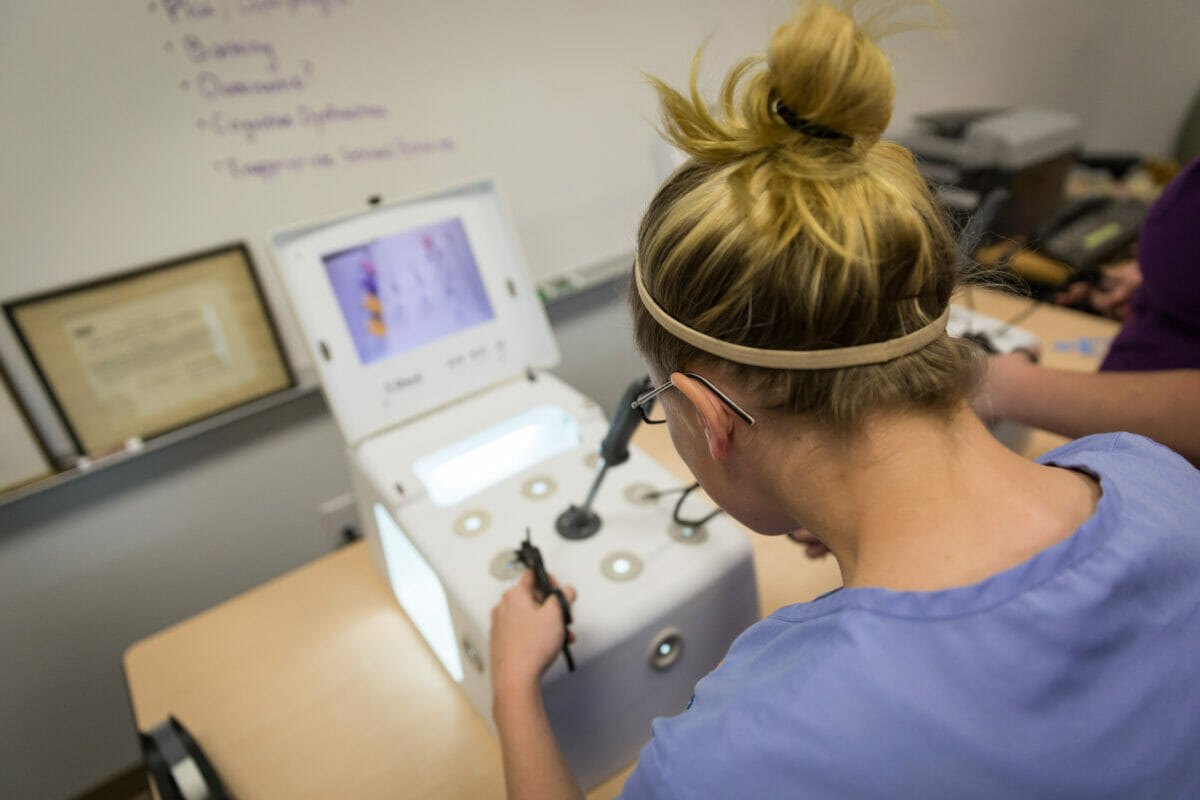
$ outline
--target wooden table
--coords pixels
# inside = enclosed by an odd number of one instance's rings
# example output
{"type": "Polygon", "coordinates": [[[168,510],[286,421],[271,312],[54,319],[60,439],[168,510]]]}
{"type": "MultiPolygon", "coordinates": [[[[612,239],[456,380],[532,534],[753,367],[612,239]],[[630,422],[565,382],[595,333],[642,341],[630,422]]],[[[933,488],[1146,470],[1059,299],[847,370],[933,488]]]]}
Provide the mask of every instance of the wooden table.
{"type": "MultiPolygon", "coordinates": [[[[487,798],[504,796],[499,745],[400,609],[384,579],[371,564],[364,544],[358,542],[132,645],[124,654],[123,665],[136,726],[146,731],[173,713],[201,744],[233,795],[241,800],[356,798],[487,798]]],[[[806,601],[839,585],[840,577],[833,558],[809,560],[801,547],[785,539],[750,536],[764,615],[785,604],[806,601]]],[[[1041,306],[1018,324],[1041,335],[1046,365],[1093,370],[1099,357],[1063,349],[1055,343],[1112,336],[1116,325],[1077,312],[1041,306]]],[[[690,477],[661,428],[643,426],[633,441],[685,480],[690,477]]],[[[1026,308],[1026,299],[975,291],[975,308],[1006,321],[1026,308]]],[[[1036,431],[1022,449],[1033,456],[1065,440],[1036,431]]],[[[588,794],[595,800],[617,796],[628,769],[588,794]]]]}
{"type": "MultiPolygon", "coordinates": [[[[136,726],[147,731],[171,713],[185,725],[204,750],[233,795],[240,800],[355,798],[477,798],[504,797],[499,743],[411,625],[360,541],[132,645],[124,654],[123,665],[136,726]]],[[[840,577],[832,558],[812,561],[792,542],[752,536],[762,610],[810,599],[839,585],[840,577]]],[[[664,462],[685,481],[689,476],[663,430],[644,426],[634,442],[664,462]]],[[[588,794],[595,800],[618,795],[628,769],[588,794]]]]}

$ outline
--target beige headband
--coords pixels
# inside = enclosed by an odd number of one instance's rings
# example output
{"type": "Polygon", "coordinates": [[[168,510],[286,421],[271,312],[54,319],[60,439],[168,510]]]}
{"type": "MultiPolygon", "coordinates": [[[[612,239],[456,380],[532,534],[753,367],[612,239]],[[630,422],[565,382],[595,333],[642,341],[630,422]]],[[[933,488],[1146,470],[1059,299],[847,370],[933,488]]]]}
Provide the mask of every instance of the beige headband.
{"type": "Polygon", "coordinates": [[[949,305],[940,316],[924,327],[898,338],[864,345],[805,351],[763,349],[729,343],[692,329],[671,316],[655,302],[646,288],[642,279],[639,260],[635,259],[634,274],[638,293],[645,308],[663,328],[680,339],[704,351],[741,364],[770,368],[789,369],[823,369],[866,365],[885,362],[913,352],[929,344],[945,330],[949,316],[949,305]]]}

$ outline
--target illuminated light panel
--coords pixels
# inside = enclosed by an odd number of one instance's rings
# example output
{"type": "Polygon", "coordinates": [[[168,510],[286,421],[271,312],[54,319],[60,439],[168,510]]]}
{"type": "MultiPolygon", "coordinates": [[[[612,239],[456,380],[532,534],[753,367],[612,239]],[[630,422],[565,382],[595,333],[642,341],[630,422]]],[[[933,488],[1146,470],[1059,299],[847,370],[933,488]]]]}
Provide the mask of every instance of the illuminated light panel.
{"type": "Polygon", "coordinates": [[[394,593],[402,607],[448,672],[458,683],[463,681],[463,667],[445,593],[441,581],[382,504],[375,503],[374,512],[394,593]]]}
{"type": "Polygon", "coordinates": [[[577,421],[559,407],[547,403],[505,420],[439,450],[416,459],[412,469],[424,485],[432,502],[441,507],[451,506],[509,477],[578,445],[581,439],[577,421]]]}

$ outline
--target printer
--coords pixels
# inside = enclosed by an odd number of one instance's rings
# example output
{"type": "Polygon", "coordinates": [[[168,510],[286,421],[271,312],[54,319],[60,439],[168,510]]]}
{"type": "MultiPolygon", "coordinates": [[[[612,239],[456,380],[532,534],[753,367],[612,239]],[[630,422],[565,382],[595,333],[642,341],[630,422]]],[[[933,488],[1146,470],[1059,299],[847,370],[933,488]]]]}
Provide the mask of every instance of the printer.
{"type": "Polygon", "coordinates": [[[943,206],[961,223],[973,216],[989,196],[998,192],[1006,195],[982,233],[1011,238],[1030,234],[1054,212],[1062,201],[1065,180],[1078,155],[1082,137],[1082,122],[1074,115],[1061,111],[1026,107],[961,109],[921,114],[914,117],[915,129],[893,139],[908,148],[916,158],[917,165],[943,206]]]}

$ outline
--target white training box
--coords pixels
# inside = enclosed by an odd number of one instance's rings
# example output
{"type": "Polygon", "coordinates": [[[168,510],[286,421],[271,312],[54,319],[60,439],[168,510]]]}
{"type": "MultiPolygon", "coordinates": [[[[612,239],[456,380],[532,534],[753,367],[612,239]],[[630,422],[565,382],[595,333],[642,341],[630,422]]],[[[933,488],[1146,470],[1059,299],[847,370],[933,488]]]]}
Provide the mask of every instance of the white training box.
{"type": "MultiPolygon", "coordinates": [[[[528,529],[550,572],[579,591],[573,612],[575,672],[559,656],[543,678],[543,693],[552,725],[578,781],[588,789],[632,761],[648,737],[651,718],[681,712],[699,678],[716,666],[735,637],[760,616],[751,553],[743,531],[722,514],[698,527],[679,526],[672,517],[675,495],[647,500],[647,493],[680,487],[678,479],[634,447],[627,462],[610,469],[592,505],[602,524],[588,539],[568,540],[556,533],[557,516],[586,497],[595,477],[598,447],[609,425],[597,404],[543,370],[557,364],[558,352],[544,310],[532,286],[511,224],[492,183],[484,181],[417,199],[274,232],[270,250],[311,352],[325,395],[345,438],[351,477],[372,556],[423,637],[490,727],[492,723],[488,657],[491,608],[522,571],[514,556],[528,529]]],[[[704,516],[713,506],[697,497],[693,516],[704,516]]]]}
{"type": "Polygon", "coordinates": [[[1041,341],[1036,335],[1025,329],[958,304],[951,304],[947,333],[952,336],[973,339],[991,352],[1002,353],[1010,353],[1019,350],[1025,350],[1036,356],[1041,355],[1041,341]]]}

